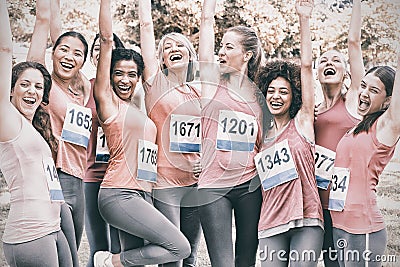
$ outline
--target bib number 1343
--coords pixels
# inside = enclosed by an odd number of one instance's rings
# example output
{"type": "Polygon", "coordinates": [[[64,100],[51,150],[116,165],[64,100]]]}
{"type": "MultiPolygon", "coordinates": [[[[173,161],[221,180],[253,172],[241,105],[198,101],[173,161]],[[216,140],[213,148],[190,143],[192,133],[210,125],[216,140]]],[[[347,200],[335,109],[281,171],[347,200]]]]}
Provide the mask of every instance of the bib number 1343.
{"type": "Polygon", "coordinates": [[[280,142],[258,154],[254,158],[257,170],[262,183],[263,188],[265,191],[287,182],[297,178],[298,176],[297,172],[290,149],[288,143],[287,139],[280,142]]]}
{"type": "Polygon", "coordinates": [[[329,205],[328,209],[330,210],[337,211],[342,211],[344,208],[349,186],[350,176],[350,171],[348,168],[334,167],[331,183],[331,188],[329,198],[329,205]]]}

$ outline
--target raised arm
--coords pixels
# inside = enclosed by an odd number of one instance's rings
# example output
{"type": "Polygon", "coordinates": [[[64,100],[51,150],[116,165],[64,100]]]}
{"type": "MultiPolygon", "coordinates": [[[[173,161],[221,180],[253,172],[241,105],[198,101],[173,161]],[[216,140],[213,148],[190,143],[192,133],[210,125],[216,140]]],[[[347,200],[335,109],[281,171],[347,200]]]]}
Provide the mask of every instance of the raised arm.
{"type": "Polygon", "coordinates": [[[310,27],[309,22],[314,5],[313,0],[296,0],[296,10],[299,17],[300,26],[301,48],[300,52],[301,56],[301,80],[302,106],[298,114],[298,124],[301,128],[302,133],[310,140],[314,140],[314,129],[313,125],[314,121],[314,106],[315,102],[314,89],[314,82],[312,70],[312,48],[310,27]]]}
{"type": "Polygon", "coordinates": [[[214,28],[214,19],[216,4],[216,0],[204,0],[202,10],[199,38],[199,52],[200,74],[201,81],[203,82],[202,87],[202,99],[210,99],[214,96],[217,87],[214,85],[218,82],[219,76],[219,69],[218,65],[214,61],[214,45],[215,41],[214,28]],[[210,86],[210,82],[215,84],[210,86]]]}
{"type": "Polygon", "coordinates": [[[111,9],[110,0],[101,0],[99,16],[100,51],[93,94],[96,103],[96,107],[99,118],[103,122],[117,111],[117,100],[113,92],[110,82],[110,71],[113,43],[112,20],[110,9],[111,9]]]}
{"type": "Polygon", "coordinates": [[[50,8],[51,12],[50,19],[50,37],[53,44],[55,44],[56,41],[61,34],[62,32],[60,6],[60,0],[51,0],[50,8]]]}
{"type": "Polygon", "coordinates": [[[387,103],[384,103],[384,105],[390,104],[387,110],[378,120],[377,125],[377,139],[382,143],[386,145],[391,146],[397,142],[400,137],[400,119],[399,119],[400,101],[400,50],[397,55],[397,66],[393,88],[392,95],[390,98],[387,98],[387,103]]]}
{"type": "Polygon", "coordinates": [[[141,53],[146,67],[145,68],[143,74],[143,79],[146,81],[154,75],[156,74],[159,67],[158,61],[156,55],[155,39],[153,22],[151,12],[151,0],[139,0],[139,9],[140,31],[141,53]]]}
{"type": "Polygon", "coordinates": [[[4,0],[0,0],[0,62],[1,66],[0,71],[0,80],[2,81],[0,84],[0,142],[8,141],[16,137],[20,128],[20,123],[15,123],[21,121],[20,116],[10,101],[11,82],[12,72],[12,37],[6,1],[4,0]]]}
{"type": "Polygon", "coordinates": [[[38,62],[45,65],[45,55],[46,51],[49,32],[51,11],[50,10],[51,0],[37,0],[36,5],[36,16],[35,23],[30,46],[27,57],[27,61],[33,61],[38,62]]]}
{"type": "Polygon", "coordinates": [[[351,80],[351,84],[346,96],[347,100],[346,101],[347,106],[351,105],[351,110],[356,110],[358,103],[358,90],[362,80],[365,74],[365,70],[363,62],[362,52],[361,47],[361,25],[362,21],[361,12],[361,0],[354,0],[353,3],[352,12],[349,30],[348,41],[348,49],[350,68],[351,80]]]}

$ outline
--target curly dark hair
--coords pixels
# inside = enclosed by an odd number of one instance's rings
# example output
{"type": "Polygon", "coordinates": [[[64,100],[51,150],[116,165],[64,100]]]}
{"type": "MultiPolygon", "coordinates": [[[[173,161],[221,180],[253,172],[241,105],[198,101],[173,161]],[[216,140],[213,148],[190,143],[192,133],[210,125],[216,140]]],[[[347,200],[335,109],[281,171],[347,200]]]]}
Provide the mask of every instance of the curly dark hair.
{"type": "Polygon", "coordinates": [[[300,66],[297,64],[292,62],[281,60],[278,60],[269,62],[264,66],[260,68],[256,81],[259,88],[264,96],[263,102],[265,99],[269,85],[272,81],[279,77],[286,79],[290,84],[292,95],[292,102],[290,106],[289,111],[290,118],[294,118],[300,109],[302,105],[301,89],[301,85],[300,66]]]}
{"type": "MultiPolygon", "coordinates": [[[[35,62],[22,62],[17,64],[13,67],[12,72],[11,91],[13,91],[16,83],[18,79],[25,70],[30,69],[35,69],[39,70],[42,74],[44,81],[44,92],[42,101],[42,105],[46,106],[49,102],[49,97],[52,84],[51,76],[47,70],[42,64],[35,62]]],[[[32,122],[33,127],[38,131],[48,144],[52,152],[54,158],[57,153],[58,147],[58,140],[53,136],[50,120],[50,116],[45,109],[40,105],[35,112],[32,122]]]]}

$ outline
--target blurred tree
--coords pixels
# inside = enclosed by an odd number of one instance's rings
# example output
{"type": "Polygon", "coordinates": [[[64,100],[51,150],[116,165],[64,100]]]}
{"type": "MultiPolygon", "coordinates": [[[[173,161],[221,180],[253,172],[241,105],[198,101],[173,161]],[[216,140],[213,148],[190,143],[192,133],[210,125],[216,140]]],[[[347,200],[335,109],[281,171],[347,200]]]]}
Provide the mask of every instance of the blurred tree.
{"type": "MultiPolygon", "coordinates": [[[[244,25],[254,28],[257,32],[268,57],[291,58],[299,56],[299,24],[294,8],[294,1],[266,0],[217,0],[216,23],[215,29],[216,35],[216,52],[217,52],[222,35],[229,26],[244,25]]],[[[365,61],[372,65],[380,63],[394,65],[396,58],[395,50],[400,48],[399,42],[400,38],[400,0],[369,0],[363,2],[363,16],[362,39],[365,61]]],[[[321,52],[331,48],[335,48],[347,54],[347,34],[351,11],[352,0],[316,0],[315,9],[311,22],[314,51],[314,57],[317,58],[321,52]]],[[[180,32],[189,37],[197,47],[198,41],[198,35],[202,0],[193,1],[179,0],[152,0],[152,14],[155,27],[156,40],[166,33],[173,31],[180,32]]],[[[76,30],[82,33],[90,41],[98,30],[97,19],[99,0],[79,1],[69,1],[61,0],[62,8],[61,12],[64,30],[76,30]]],[[[140,44],[138,18],[136,13],[138,0],[114,0],[113,4],[114,20],[114,31],[127,43],[140,44]]],[[[26,42],[30,40],[34,22],[34,0],[21,1],[9,0],[11,23],[15,41],[26,42]]]]}

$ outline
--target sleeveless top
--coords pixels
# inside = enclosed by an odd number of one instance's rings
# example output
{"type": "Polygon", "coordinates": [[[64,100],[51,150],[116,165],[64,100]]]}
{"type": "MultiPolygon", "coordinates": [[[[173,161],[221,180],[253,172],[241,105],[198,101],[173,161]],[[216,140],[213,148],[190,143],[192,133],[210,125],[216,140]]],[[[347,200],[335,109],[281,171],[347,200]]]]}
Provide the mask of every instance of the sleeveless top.
{"type": "Polygon", "coordinates": [[[239,101],[233,98],[228,91],[230,89],[219,83],[217,91],[212,100],[203,107],[201,112],[202,120],[202,156],[201,160],[203,169],[198,182],[199,188],[220,188],[231,187],[242,184],[250,180],[257,175],[256,167],[254,161],[254,156],[259,152],[262,136],[262,129],[261,125],[262,117],[262,110],[257,100],[251,102],[239,101]],[[247,130],[258,129],[257,133],[254,132],[256,140],[254,147],[250,147],[250,151],[217,150],[218,127],[223,123],[220,119],[221,111],[235,112],[239,112],[255,118],[255,126],[250,123],[241,124],[233,119],[225,121],[226,131],[240,132],[239,128],[242,124],[241,130],[247,130]]]}
{"type": "Polygon", "coordinates": [[[294,163],[297,174],[297,178],[281,184],[266,191],[262,190],[263,199],[258,229],[260,238],[278,234],[295,227],[308,226],[322,226],[323,219],[321,203],[320,202],[316,183],[314,157],[315,149],[314,145],[307,140],[298,131],[295,124],[295,120],[291,119],[289,123],[283,131],[275,137],[266,139],[264,143],[263,150],[274,146],[278,143],[287,140],[288,144],[294,163]]]}
{"type": "MultiPolygon", "coordinates": [[[[200,103],[200,93],[192,86],[188,84],[183,85],[190,89],[190,92],[186,92],[176,87],[171,87],[169,80],[162,72],[158,72],[150,85],[147,81],[143,84],[145,91],[145,102],[148,116],[155,124],[157,128],[157,138],[156,142],[159,146],[158,155],[158,172],[157,183],[154,188],[165,188],[179,186],[188,186],[197,183],[197,179],[193,173],[193,163],[200,160],[200,153],[188,153],[170,152],[171,138],[170,129],[174,129],[171,123],[171,116],[187,115],[199,118],[198,122],[200,122],[200,114],[201,110],[200,103]]],[[[183,128],[184,133],[193,132],[197,131],[200,137],[200,124],[196,124],[197,128],[187,126],[183,128]]],[[[182,130],[179,125],[175,125],[176,132],[182,130]]]]}
{"type": "Polygon", "coordinates": [[[138,169],[138,147],[139,139],[149,141],[154,143],[156,139],[156,128],[153,122],[135,106],[127,103],[119,99],[118,106],[118,113],[103,122],[99,120],[106,136],[110,154],[109,164],[106,171],[104,178],[101,184],[101,188],[121,188],[139,190],[150,192],[152,188],[152,183],[137,179],[138,169]]]}
{"type": "Polygon", "coordinates": [[[347,133],[338,144],[336,153],[335,167],[350,168],[350,177],[347,195],[343,211],[331,211],[332,222],[334,227],[341,229],[353,234],[363,234],[376,232],[385,228],[384,219],[377,205],[376,187],[379,181],[379,177],[385,167],[393,156],[396,145],[390,147],[383,144],[378,141],[376,135],[376,128],[377,122],[375,122],[370,129],[368,133],[364,132],[360,133],[355,136],[351,133],[347,133]]]}
{"type": "Polygon", "coordinates": [[[22,127],[20,132],[17,137],[12,140],[4,142],[0,142],[0,167],[9,188],[11,194],[10,203],[10,209],[3,236],[3,242],[10,244],[16,244],[34,240],[60,230],[60,202],[51,202],[44,162],[48,159],[52,160],[52,154],[50,149],[46,142],[31,124],[26,119],[21,116],[22,122],[22,127]]]}
{"type": "MultiPolygon", "coordinates": [[[[324,147],[330,150],[335,152],[337,145],[346,132],[355,126],[359,121],[359,120],[351,115],[348,111],[345,105],[345,100],[343,95],[330,109],[318,114],[318,117],[314,124],[315,138],[316,145],[324,147]]],[[[329,193],[329,186],[327,190],[318,189],[320,196],[321,202],[323,209],[328,209],[329,193]]]]}

